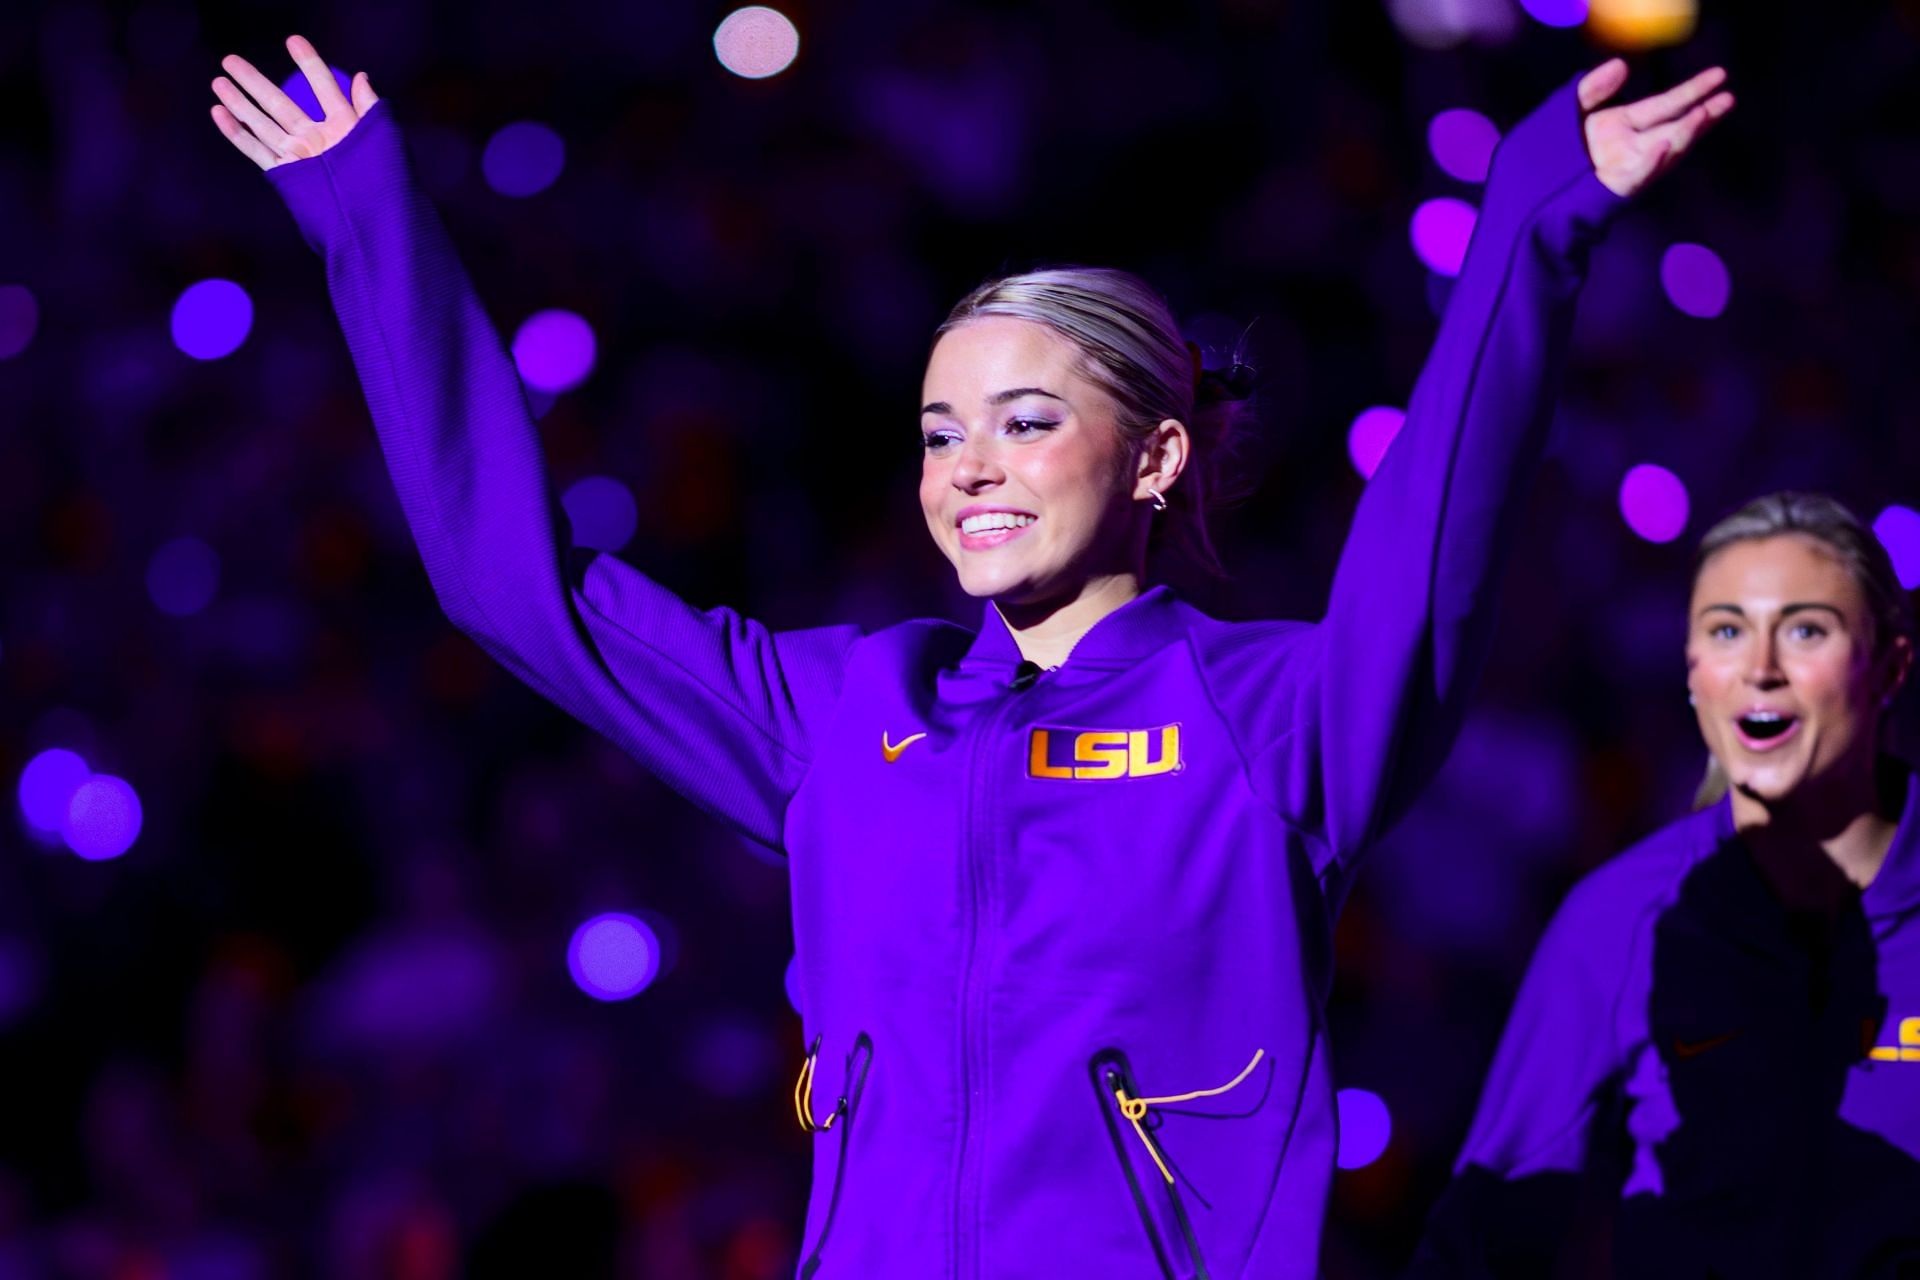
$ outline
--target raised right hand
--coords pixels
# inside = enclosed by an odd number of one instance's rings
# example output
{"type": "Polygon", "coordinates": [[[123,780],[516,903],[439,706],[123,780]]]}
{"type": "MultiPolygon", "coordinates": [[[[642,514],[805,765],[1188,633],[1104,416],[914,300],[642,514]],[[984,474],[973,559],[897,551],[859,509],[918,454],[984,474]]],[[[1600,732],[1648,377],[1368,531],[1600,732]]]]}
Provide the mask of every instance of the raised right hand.
{"type": "Polygon", "coordinates": [[[228,55],[221,64],[239,83],[239,87],[224,76],[213,79],[212,89],[222,102],[211,109],[214,122],[233,145],[264,170],[320,154],[343,139],[362,115],[378,100],[364,71],[356,74],[351,83],[352,102],[343,97],[330,68],[306,39],[294,34],[286,40],[287,49],[313,89],[325,117],[317,123],[253,65],[237,55],[228,55]]]}

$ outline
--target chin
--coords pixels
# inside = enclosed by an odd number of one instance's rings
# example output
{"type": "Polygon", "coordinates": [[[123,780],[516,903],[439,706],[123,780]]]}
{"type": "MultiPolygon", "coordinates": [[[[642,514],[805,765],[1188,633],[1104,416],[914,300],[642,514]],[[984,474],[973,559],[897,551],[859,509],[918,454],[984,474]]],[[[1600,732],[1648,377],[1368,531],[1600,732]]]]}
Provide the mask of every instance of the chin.
{"type": "Polygon", "coordinates": [[[1810,780],[1806,762],[1801,760],[1749,765],[1738,773],[1729,775],[1739,778],[1734,786],[1746,795],[1771,804],[1786,802],[1810,780]]]}

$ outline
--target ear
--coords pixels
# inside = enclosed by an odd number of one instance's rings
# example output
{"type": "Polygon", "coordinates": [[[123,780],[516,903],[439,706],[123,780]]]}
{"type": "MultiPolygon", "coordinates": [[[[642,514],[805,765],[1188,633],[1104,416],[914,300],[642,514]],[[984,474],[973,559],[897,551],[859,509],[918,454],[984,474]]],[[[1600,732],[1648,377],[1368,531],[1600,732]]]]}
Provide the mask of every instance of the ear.
{"type": "Polygon", "coordinates": [[[1177,419],[1166,419],[1159,424],[1147,438],[1140,451],[1133,492],[1134,500],[1143,501],[1150,499],[1149,488],[1167,495],[1184,470],[1191,456],[1191,437],[1186,426],[1177,419]]]}
{"type": "Polygon", "coordinates": [[[1904,685],[1913,664],[1914,652],[1912,640],[1905,635],[1895,636],[1887,654],[1883,656],[1882,687],[1879,694],[1884,702],[1890,701],[1904,685]]]}

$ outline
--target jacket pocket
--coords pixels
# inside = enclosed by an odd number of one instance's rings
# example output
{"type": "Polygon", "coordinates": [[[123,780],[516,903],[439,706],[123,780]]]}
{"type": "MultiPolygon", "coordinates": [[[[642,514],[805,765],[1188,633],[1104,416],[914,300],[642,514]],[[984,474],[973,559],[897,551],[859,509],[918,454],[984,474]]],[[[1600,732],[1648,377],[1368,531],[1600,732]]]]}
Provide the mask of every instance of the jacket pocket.
{"type": "Polygon", "coordinates": [[[1137,1103],[1142,1095],[1125,1052],[1105,1047],[1090,1060],[1090,1075],[1097,1103],[1136,1212],[1163,1275],[1171,1280],[1208,1280],[1208,1273],[1181,1190],[1174,1179],[1172,1161],[1158,1142],[1159,1118],[1149,1112],[1134,1119],[1128,1115],[1129,1101],[1137,1103]]]}
{"type": "Polygon", "coordinates": [[[795,1087],[796,1112],[803,1131],[815,1135],[817,1141],[837,1141],[832,1185],[816,1239],[798,1270],[799,1280],[810,1280],[822,1266],[824,1250],[834,1227],[847,1165],[848,1153],[854,1130],[854,1122],[873,1057],[873,1042],[864,1030],[857,1035],[845,1061],[841,1092],[823,1120],[814,1109],[812,1097],[818,1058],[819,1036],[812,1043],[795,1087]]]}

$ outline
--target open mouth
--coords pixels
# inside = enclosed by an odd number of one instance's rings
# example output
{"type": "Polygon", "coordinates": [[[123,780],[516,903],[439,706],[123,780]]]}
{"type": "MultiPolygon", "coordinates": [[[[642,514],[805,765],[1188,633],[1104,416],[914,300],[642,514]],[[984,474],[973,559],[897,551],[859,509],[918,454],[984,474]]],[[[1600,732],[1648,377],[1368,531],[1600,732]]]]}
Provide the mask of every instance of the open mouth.
{"type": "Polygon", "coordinates": [[[1735,722],[1737,730],[1745,745],[1754,750],[1767,750],[1779,745],[1795,734],[1801,722],[1797,716],[1773,711],[1753,711],[1738,716],[1735,722]]]}
{"type": "Polygon", "coordinates": [[[1002,544],[1022,535],[1037,522],[1037,517],[1025,513],[1003,512],[973,514],[958,522],[961,546],[967,549],[984,549],[1002,544]]]}

